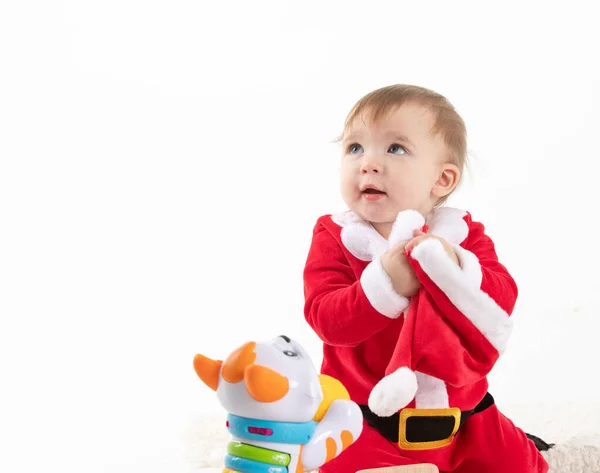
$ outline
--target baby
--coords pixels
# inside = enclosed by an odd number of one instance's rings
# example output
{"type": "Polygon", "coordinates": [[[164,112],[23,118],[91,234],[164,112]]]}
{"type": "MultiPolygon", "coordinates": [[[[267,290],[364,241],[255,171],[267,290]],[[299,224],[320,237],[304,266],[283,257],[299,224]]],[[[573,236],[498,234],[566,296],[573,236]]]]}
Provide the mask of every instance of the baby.
{"type": "Polygon", "coordinates": [[[359,100],[348,115],[342,132],[341,194],[350,211],[318,218],[304,272],[305,318],[324,343],[322,372],[340,380],[363,411],[365,424],[361,437],[344,454],[322,467],[321,472],[352,473],[362,469],[433,462],[442,472],[471,473],[547,473],[548,465],[538,451],[549,446],[522,431],[499,412],[488,389],[487,376],[503,350],[511,330],[510,316],[517,298],[517,285],[497,257],[492,240],[468,212],[442,206],[460,181],[466,158],[466,132],[463,120],[445,97],[425,88],[395,84],[372,92],[359,100]]]}

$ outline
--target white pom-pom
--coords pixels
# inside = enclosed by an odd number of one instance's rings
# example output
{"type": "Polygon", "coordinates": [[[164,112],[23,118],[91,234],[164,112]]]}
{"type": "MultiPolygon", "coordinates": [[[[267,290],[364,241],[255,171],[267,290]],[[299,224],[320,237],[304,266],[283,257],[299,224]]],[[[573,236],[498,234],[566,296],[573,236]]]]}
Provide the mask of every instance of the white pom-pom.
{"type": "Polygon", "coordinates": [[[417,390],[417,379],[415,373],[407,367],[402,367],[381,379],[372,390],[369,397],[368,404],[371,411],[381,417],[389,417],[410,403],[415,397],[417,390]]]}

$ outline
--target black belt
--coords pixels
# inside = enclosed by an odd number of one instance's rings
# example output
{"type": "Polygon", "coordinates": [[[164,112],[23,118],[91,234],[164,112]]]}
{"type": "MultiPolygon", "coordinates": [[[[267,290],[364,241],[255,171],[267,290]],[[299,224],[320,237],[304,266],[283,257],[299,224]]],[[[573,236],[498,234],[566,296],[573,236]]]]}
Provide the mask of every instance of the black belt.
{"type": "Polygon", "coordinates": [[[486,409],[495,403],[491,393],[487,393],[474,409],[465,411],[453,408],[447,409],[405,409],[389,417],[380,417],[375,414],[365,405],[360,405],[363,416],[369,425],[390,441],[399,444],[401,448],[416,450],[438,448],[450,444],[457,432],[469,417],[486,409]]]}

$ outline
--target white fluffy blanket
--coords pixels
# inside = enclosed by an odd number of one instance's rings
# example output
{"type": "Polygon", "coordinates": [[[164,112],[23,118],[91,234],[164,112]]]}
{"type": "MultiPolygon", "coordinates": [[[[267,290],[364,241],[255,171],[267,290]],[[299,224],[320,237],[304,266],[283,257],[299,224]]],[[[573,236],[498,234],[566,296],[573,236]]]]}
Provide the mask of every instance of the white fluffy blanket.
{"type": "MultiPolygon", "coordinates": [[[[556,446],[545,455],[550,465],[550,473],[600,473],[600,400],[598,403],[565,405],[543,405],[501,406],[502,411],[512,419],[518,426],[550,443],[556,443],[556,446]]],[[[189,430],[184,433],[187,461],[191,473],[218,471],[209,469],[222,467],[222,460],[225,454],[225,448],[229,437],[224,425],[224,417],[199,417],[190,420],[189,430]]]]}

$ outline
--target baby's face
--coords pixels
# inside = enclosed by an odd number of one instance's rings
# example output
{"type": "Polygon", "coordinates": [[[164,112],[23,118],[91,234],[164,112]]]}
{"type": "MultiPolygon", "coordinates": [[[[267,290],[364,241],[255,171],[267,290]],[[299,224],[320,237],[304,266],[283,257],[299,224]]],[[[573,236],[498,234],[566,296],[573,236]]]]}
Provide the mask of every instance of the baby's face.
{"type": "Polygon", "coordinates": [[[350,209],[369,222],[382,234],[387,234],[398,213],[403,210],[412,209],[419,211],[425,216],[430,212],[438,198],[433,190],[439,178],[447,153],[442,137],[432,133],[434,118],[431,113],[419,105],[408,103],[386,114],[376,123],[371,123],[368,116],[356,118],[343,137],[343,152],[341,168],[341,185],[342,197],[350,209]]]}

